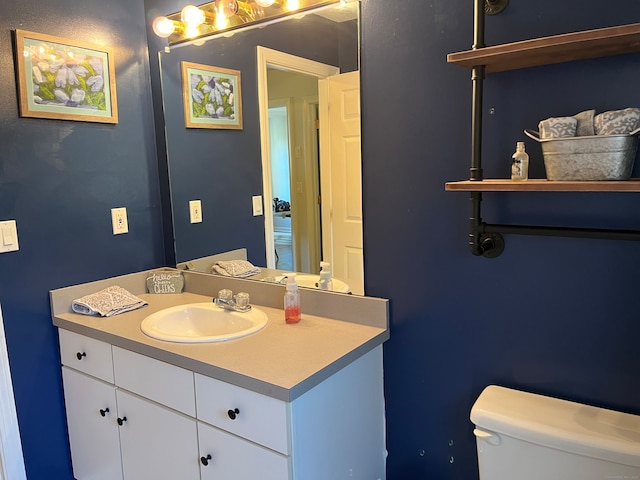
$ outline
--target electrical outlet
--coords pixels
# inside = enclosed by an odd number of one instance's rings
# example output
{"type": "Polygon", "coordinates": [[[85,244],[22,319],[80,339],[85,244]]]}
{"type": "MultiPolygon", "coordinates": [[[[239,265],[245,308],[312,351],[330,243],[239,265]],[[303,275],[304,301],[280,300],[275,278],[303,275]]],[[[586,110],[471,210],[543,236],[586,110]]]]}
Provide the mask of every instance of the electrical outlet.
{"type": "Polygon", "coordinates": [[[200,223],[203,221],[202,214],[202,209],[201,200],[189,200],[190,218],[190,223],[200,223]]]}
{"type": "Polygon", "coordinates": [[[113,233],[115,235],[121,234],[128,233],[128,225],[126,209],[124,206],[120,208],[111,208],[112,221],[113,233]]]}

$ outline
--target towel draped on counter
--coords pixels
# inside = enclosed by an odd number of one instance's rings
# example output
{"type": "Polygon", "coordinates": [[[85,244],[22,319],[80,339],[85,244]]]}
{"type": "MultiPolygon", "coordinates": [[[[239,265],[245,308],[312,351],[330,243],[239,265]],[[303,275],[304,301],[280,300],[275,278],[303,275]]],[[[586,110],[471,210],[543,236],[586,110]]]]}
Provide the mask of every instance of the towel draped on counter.
{"type": "Polygon", "coordinates": [[[98,292],[84,296],[72,302],[72,309],[74,312],[86,315],[98,315],[108,317],[140,308],[149,304],[146,302],[119,286],[112,286],[98,292]]]}

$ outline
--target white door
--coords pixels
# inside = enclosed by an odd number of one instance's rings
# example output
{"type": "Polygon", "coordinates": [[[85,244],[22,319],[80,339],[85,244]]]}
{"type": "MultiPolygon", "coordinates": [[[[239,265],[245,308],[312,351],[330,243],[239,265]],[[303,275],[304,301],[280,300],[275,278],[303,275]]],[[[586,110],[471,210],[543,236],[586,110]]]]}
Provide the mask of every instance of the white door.
{"type": "Polygon", "coordinates": [[[116,421],[117,413],[115,387],[67,367],[63,366],[62,371],[69,437],[74,477],[81,480],[113,480],[122,479],[119,434],[116,421]]]}
{"type": "Polygon", "coordinates": [[[360,105],[359,71],[343,74],[332,76],[320,82],[320,105],[327,104],[329,107],[320,111],[320,123],[329,125],[329,136],[325,135],[326,130],[323,126],[320,131],[321,143],[322,226],[330,225],[329,231],[323,230],[323,253],[325,260],[331,262],[332,275],[348,283],[352,293],[364,295],[364,278],[362,214],[361,159],[360,105]]]}
{"type": "Polygon", "coordinates": [[[125,480],[200,480],[196,421],[193,419],[119,389],[117,390],[118,418],[125,420],[120,428],[122,463],[125,480]]]}

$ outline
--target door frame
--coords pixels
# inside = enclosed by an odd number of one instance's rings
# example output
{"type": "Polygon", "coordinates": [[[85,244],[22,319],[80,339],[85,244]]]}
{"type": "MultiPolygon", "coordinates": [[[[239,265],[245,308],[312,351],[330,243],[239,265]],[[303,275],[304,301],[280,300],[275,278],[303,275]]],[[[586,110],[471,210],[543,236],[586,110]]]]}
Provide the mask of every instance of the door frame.
{"type": "Polygon", "coordinates": [[[8,356],[2,311],[0,306],[0,396],[1,400],[0,406],[0,478],[4,480],[26,480],[26,475],[21,441],[16,410],[8,356]]]}
{"type": "Polygon", "coordinates": [[[264,47],[257,46],[257,55],[258,100],[260,123],[261,153],[262,159],[263,190],[266,258],[267,268],[276,269],[275,249],[273,237],[273,214],[271,206],[272,199],[270,149],[268,123],[268,103],[267,68],[271,67],[317,77],[321,79],[340,73],[339,68],[264,47]]]}

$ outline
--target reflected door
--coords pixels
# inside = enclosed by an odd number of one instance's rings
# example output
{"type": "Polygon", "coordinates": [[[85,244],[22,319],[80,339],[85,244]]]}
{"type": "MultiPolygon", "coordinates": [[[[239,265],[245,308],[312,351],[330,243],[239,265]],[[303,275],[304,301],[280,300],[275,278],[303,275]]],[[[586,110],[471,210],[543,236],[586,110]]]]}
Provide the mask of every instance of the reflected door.
{"type": "Polygon", "coordinates": [[[364,294],[364,275],[362,219],[361,156],[359,71],[329,77],[320,83],[321,105],[323,104],[322,95],[326,95],[328,108],[321,113],[321,124],[326,121],[329,125],[329,138],[323,138],[324,130],[321,130],[321,179],[323,202],[323,225],[330,225],[330,231],[323,230],[323,250],[326,259],[330,257],[332,271],[334,276],[347,282],[353,294],[364,294]],[[328,197],[329,205],[325,204],[328,197]]]}

